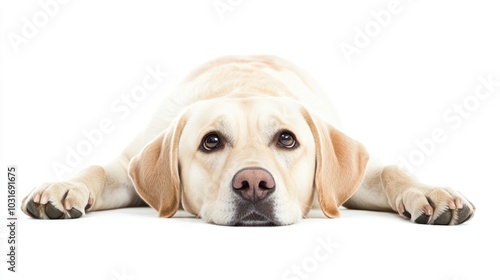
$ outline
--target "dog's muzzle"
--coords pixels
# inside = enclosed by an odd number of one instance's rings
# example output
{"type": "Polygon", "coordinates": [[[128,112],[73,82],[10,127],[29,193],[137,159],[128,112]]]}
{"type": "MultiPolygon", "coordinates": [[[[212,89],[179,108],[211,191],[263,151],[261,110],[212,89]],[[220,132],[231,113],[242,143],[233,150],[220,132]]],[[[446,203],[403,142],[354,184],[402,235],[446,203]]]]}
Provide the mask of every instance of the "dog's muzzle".
{"type": "Polygon", "coordinates": [[[242,169],[235,174],[232,180],[232,190],[238,195],[237,204],[237,213],[235,223],[237,225],[276,225],[274,211],[274,202],[271,194],[275,191],[276,187],[275,181],[271,173],[264,169],[259,167],[250,167],[242,169]]]}

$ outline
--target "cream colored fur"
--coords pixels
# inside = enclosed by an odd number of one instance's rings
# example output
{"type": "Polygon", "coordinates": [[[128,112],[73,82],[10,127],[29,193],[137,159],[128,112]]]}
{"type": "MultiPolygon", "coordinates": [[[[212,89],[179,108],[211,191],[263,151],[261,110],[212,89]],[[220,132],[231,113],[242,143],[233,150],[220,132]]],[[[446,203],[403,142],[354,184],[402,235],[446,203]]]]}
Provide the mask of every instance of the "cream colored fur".
{"type": "Polygon", "coordinates": [[[368,158],[368,154],[361,144],[342,133],[333,105],[315,83],[299,68],[279,58],[264,56],[226,57],[205,64],[196,70],[170,94],[160,106],[149,124],[131,143],[118,158],[106,166],[95,166],[87,168],[74,178],[66,182],[47,183],[33,190],[23,202],[22,210],[29,215],[41,218],[53,218],[46,210],[48,202],[63,213],[62,218],[74,218],[76,213],[148,204],[157,210],[160,217],[171,217],[181,207],[211,223],[231,225],[238,222],[237,196],[231,188],[231,180],[238,171],[250,167],[263,168],[271,173],[276,183],[276,189],[272,196],[273,224],[282,225],[295,223],[307,215],[317,197],[317,204],[328,217],[339,217],[339,206],[373,210],[394,211],[417,222],[454,224],[463,222],[472,216],[475,207],[466,199],[451,189],[428,186],[418,182],[396,167],[377,164],[368,158]],[[200,150],[200,140],[209,132],[217,132],[225,140],[223,149],[208,153],[200,150]],[[283,131],[293,132],[298,144],[297,148],[286,150],[276,144],[276,137],[283,131]]]}

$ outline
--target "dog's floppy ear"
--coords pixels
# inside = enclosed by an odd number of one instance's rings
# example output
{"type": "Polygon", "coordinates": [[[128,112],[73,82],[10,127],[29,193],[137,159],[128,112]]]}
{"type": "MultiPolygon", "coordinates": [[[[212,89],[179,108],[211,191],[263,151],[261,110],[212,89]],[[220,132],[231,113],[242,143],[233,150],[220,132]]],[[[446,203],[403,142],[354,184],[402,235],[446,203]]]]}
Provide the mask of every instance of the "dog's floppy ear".
{"type": "Polygon", "coordinates": [[[136,190],[142,199],[159,212],[159,217],[170,217],[174,215],[178,209],[180,201],[180,179],[178,161],[178,152],[179,140],[187,118],[184,116],[178,120],[173,122],[168,129],[144,147],[142,151],[131,160],[129,167],[129,175],[133,182],[136,190]]]}
{"type": "Polygon", "coordinates": [[[363,145],[343,133],[324,121],[312,117],[307,110],[303,109],[303,114],[311,129],[314,138],[316,149],[316,161],[315,180],[314,184],[318,195],[318,200],[323,213],[328,217],[338,217],[340,214],[338,209],[356,190],[363,178],[367,162],[369,157],[363,145]]]}

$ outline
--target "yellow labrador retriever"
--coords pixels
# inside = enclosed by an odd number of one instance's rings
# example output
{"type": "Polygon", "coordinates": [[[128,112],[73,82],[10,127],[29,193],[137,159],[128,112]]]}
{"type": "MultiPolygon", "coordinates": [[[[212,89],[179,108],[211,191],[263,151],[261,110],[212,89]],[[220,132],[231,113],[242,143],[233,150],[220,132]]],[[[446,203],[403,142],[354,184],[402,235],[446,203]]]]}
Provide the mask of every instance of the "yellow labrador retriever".
{"type": "Polygon", "coordinates": [[[90,211],[118,208],[148,204],[158,212],[160,217],[172,217],[180,207],[210,223],[225,225],[287,225],[295,223],[306,217],[312,206],[320,207],[326,217],[339,217],[339,206],[361,209],[393,211],[418,223],[448,225],[462,224],[473,216],[475,208],[464,196],[449,188],[432,187],[418,182],[395,166],[380,166],[369,161],[368,153],[360,143],[341,132],[333,106],[314,82],[299,68],[279,58],[263,56],[227,57],[204,64],[196,70],[168,96],[154,116],[150,124],[115,161],[106,166],[91,166],[69,181],[44,184],[32,191],[23,201],[22,210],[31,217],[46,219],[77,218],[90,211]]]}

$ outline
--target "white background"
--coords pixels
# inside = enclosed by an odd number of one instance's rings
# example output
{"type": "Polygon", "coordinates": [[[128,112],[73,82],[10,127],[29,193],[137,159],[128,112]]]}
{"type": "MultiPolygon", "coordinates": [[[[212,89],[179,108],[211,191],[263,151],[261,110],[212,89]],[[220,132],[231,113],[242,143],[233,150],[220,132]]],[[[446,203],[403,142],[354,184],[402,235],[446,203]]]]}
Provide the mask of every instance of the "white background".
{"type": "MultiPolygon", "coordinates": [[[[43,20],[43,4],[51,1],[1,1],[0,11],[1,145],[1,183],[6,186],[6,166],[14,163],[18,168],[18,202],[33,188],[44,182],[59,179],[51,166],[55,163],[64,164],[69,150],[85,139],[82,131],[96,129],[102,119],[110,119],[115,126],[63,179],[87,165],[103,163],[116,156],[148,119],[158,103],[191,69],[212,58],[232,54],[271,54],[287,58],[307,70],[331,96],[341,114],[346,132],[366,145],[371,152],[391,164],[418,152],[417,142],[430,137],[435,129],[442,129],[446,139],[434,147],[417,165],[414,174],[427,183],[455,187],[472,200],[478,209],[474,219],[461,226],[451,227],[414,225],[394,214],[344,210],[340,219],[313,218],[287,227],[259,228],[235,228],[210,225],[193,218],[158,219],[154,210],[146,208],[95,212],[79,220],[40,221],[27,218],[19,211],[18,232],[18,273],[8,272],[6,266],[6,227],[1,225],[0,279],[196,279],[372,279],[437,279],[441,280],[498,279],[499,230],[495,228],[499,185],[498,173],[500,152],[500,86],[484,100],[474,101],[474,90],[481,85],[479,77],[500,81],[500,5],[495,1],[396,1],[399,10],[377,31],[373,14],[388,9],[389,1],[228,1],[235,6],[220,17],[212,1],[69,1],[54,8],[46,23],[26,38],[21,35],[27,21],[43,20]],[[124,118],[111,109],[112,104],[141,84],[148,68],[157,66],[171,74],[124,118]],[[357,29],[364,30],[367,26],[373,29],[369,41],[347,60],[340,47],[343,42],[355,46],[357,29]],[[470,102],[468,115],[452,122],[444,120],[443,115],[465,101],[470,102]],[[323,260],[314,260],[314,252],[322,249],[320,240],[329,240],[337,245],[323,260]],[[301,276],[289,273],[295,265],[308,272],[301,276]],[[16,35],[25,39],[19,46],[10,42],[16,35]]],[[[1,203],[2,225],[6,211],[6,192],[3,186],[1,203]]]]}

